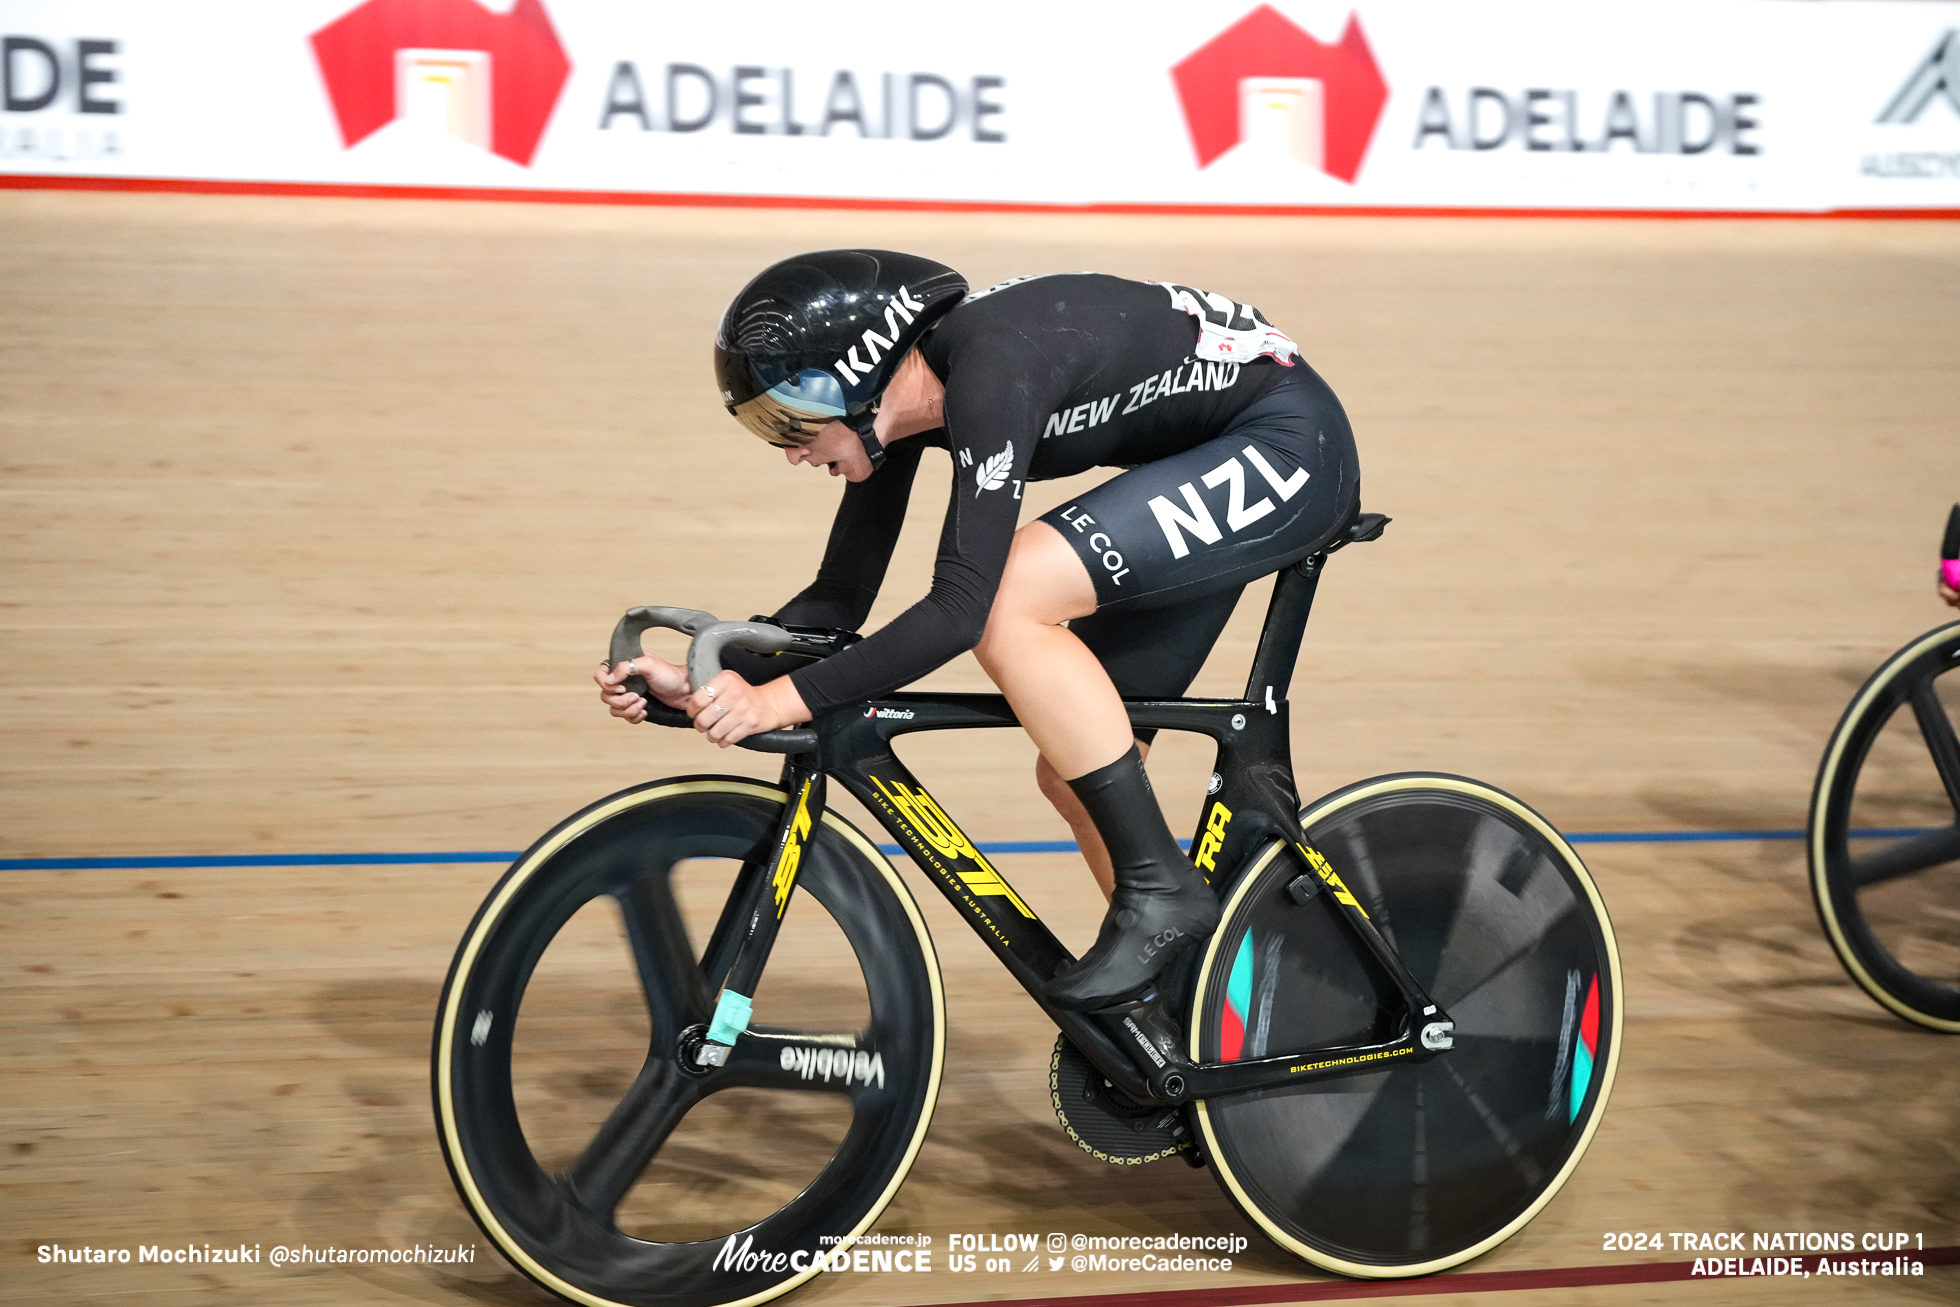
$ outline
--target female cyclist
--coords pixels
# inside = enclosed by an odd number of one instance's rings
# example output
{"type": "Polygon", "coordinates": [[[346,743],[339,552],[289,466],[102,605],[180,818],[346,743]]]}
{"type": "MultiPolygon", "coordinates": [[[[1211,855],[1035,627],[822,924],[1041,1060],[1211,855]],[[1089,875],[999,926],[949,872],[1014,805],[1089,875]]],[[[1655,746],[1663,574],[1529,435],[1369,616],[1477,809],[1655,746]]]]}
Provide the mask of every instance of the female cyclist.
{"type": "Polygon", "coordinates": [[[1295,344],[1250,306],[1185,286],[1080,274],[1020,278],[973,294],[953,269],[917,256],[870,249],[800,255],[764,270],[733,300],[718,329],[714,363],[724,405],[793,464],[825,468],[847,486],[815,582],[774,615],[782,623],[856,630],[868,615],[895,545],[920,457],[927,446],[948,449],[956,472],[929,594],[880,630],[834,656],[773,678],[764,659],[691,688],[682,670],[648,654],[597,673],[601,697],[616,717],[644,721],[645,700],[620,688],[632,672],[721,746],[895,690],[971,648],[1040,750],[1036,780],[1072,828],[1111,905],[1094,947],[1049,984],[1055,1005],[1088,1010],[1138,998],[1181,949],[1216,928],[1217,900],[1171,834],[1151,793],[1122,697],[1179,697],[1194,678],[1246,584],[1326,545],[1358,511],[1358,466],[1348,420],[1329,386],[1297,357],[1295,344]],[[1128,470],[1016,530],[1024,483],[1076,474],[1096,465],[1128,470]]]}
{"type": "Polygon", "coordinates": [[[1960,608],[1960,503],[1956,503],[1950,513],[1941,549],[1941,568],[1938,580],[1938,592],[1941,598],[1952,607],[1960,608]]]}

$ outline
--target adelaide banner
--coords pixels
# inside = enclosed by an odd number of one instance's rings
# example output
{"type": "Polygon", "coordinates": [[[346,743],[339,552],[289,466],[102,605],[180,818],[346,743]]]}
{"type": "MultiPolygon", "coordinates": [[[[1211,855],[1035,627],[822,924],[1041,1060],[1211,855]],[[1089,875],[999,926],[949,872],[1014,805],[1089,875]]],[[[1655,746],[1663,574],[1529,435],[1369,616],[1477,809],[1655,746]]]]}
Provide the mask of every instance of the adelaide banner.
{"type": "Polygon", "coordinates": [[[1358,0],[1050,2],[1007,0],[954,8],[864,0],[845,6],[752,0],[737,8],[627,0],[9,0],[0,17],[0,184],[307,191],[345,189],[626,201],[1024,206],[1183,211],[1438,210],[1960,213],[1960,4],[1869,0],[1665,0],[1620,4],[1541,0],[1358,0]]]}

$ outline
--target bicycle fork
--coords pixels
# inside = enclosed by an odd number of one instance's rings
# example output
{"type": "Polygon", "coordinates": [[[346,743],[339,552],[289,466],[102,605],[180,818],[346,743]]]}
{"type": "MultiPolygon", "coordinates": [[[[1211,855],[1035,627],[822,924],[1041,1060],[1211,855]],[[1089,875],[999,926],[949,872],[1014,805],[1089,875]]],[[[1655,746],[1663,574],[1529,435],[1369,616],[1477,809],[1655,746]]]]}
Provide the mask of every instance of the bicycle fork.
{"type": "Polygon", "coordinates": [[[771,857],[762,875],[755,876],[747,887],[739,919],[745,921],[744,932],[717,999],[714,1015],[702,1043],[694,1052],[695,1065],[703,1068],[724,1066],[737,1039],[748,1029],[754,996],[794,891],[803,855],[823,813],[826,796],[826,775],[794,754],[786,760],[781,782],[792,800],[785,805],[774,838],[771,857]]]}

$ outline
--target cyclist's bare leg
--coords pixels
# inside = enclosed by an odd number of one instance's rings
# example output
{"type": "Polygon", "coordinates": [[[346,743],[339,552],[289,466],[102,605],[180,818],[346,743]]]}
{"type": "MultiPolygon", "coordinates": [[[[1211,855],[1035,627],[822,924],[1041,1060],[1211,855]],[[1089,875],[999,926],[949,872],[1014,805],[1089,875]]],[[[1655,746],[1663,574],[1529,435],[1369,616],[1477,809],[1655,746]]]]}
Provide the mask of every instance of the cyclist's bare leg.
{"type": "Polygon", "coordinates": [[[1061,779],[1075,779],[1124,755],[1133,741],[1132,730],[1121,700],[1099,660],[1063,623],[1096,610],[1095,589],[1086,569],[1062,537],[1045,523],[1034,521],[1017,532],[976,658],[1007,699],[1043,756],[1061,779]]]}
{"type": "Polygon", "coordinates": [[[1076,800],[1107,851],[1112,901],[1094,947],[1049,983],[1048,998],[1058,1006],[1087,1010],[1142,995],[1179,949],[1211,932],[1218,919],[1217,903],[1170,833],[1142,770],[1140,752],[1120,697],[1098,659],[1063,623],[1095,611],[1094,588],[1087,571],[1068,543],[1048,524],[1034,521],[1017,532],[988,623],[975,655],[1015,710],[1049,766],[1076,800]]]}

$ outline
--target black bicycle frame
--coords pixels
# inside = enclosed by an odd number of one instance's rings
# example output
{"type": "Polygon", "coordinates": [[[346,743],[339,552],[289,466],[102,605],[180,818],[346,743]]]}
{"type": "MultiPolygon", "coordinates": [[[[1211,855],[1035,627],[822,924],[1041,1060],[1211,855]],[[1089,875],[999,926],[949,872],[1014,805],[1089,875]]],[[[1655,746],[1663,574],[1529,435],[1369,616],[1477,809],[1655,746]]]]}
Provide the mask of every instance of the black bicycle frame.
{"type": "Polygon", "coordinates": [[[1326,554],[1317,553],[1283,570],[1277,578],[1244,699],[1126,700],[1134,725],[1206,734],[1217,744],[1213,788],[1191,846],[1193,860],[1221,894],[1276,839],[1301,872],[1288,888],[1303,905],[1323,891],[1356,944],[1398,990],[1404,1006],[1397,1035],[1382,1042],[1299,1050],[1275,1057],[1197,1064],[1184,1054],[1181,1023],[1160,994],[1112,1012],[1081,1013],[1049,1006],[1047,980],[1075,958],[892,751],[893,739],[913,732],[1016,726],[1018,721],[1002,695],[899,693],[829,714],[815,721],[817,751],[788,755],[781,781],[790,796],[762,884],[776,886],[775,912],[758,911],[729,973],[751,983],[735,992],[752,994],[794,882],[800,839],[822,815],[824,775],[834,778],[872,813],[1068,1038],[1123,1092],[1136,1100],[1169,1104],[1376,1071],[1382,1063],[1427,1060],[1450,1047],[1451,1020],[1420,986],[1325,859],[1301,841],[1285,698],[1326,554]]]}

